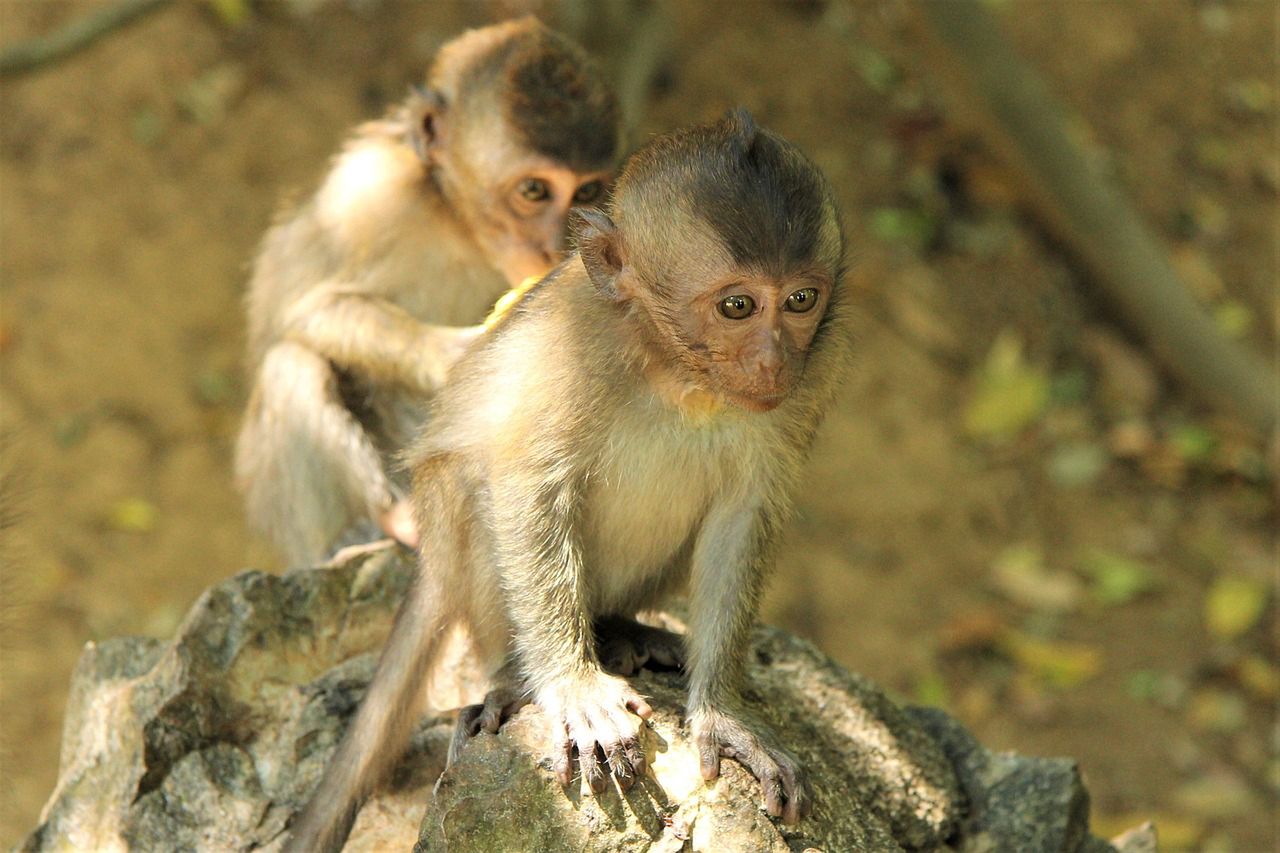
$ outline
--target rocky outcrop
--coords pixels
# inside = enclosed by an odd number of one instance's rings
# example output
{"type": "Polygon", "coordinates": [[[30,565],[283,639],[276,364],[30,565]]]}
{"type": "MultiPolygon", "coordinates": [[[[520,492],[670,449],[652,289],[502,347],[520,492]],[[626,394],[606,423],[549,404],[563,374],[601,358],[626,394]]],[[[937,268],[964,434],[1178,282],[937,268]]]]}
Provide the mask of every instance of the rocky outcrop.
{"type": "MultiPolygon", "coordinates": [[[[446,772],[442,763],[453,722],[448,715],[426,717],[395,777],[363,808],[346,849],[449,851],[747,851],[1009,850],[1096,853],[1114,848],[1088,834],[1088,796],[1071,761],[990,753],[942,711],[898,707],[868,681],[844,671],[806,642],[763,628],[754,635],[748,699],[810,770],[817,801],[813,815],[796,827],[779,826],[760,810],[759,784],[732,760],[712,785],[701,781],[696,753],[680,723],[685,692],[679,674],[644,672],[635,681],[657,712],[644,734],[652,772],[625,795],[615,790],[595,798],[559,788],[545,764],[549,729],[537,706],[525,707],[497,736],[479,735],[446,772]]],[[[67,711],[59,782],[24,850],[85,849],[278,849],[290,817],[302,806],[366,686],[411,570],[398,549],[368,548],[330,566],[277,576],[247,571],[211,589],[197,602],[171,642],[124,638],[88,645],[77,668],[67,711]]],[[[484,688],[458,651],[433,686],[432,697],[446,705],[472,701],[484,688]]],[[[1125,850],[1154,849],[1154,836],[1148,828],[1125,839],[1125,850]]]]}

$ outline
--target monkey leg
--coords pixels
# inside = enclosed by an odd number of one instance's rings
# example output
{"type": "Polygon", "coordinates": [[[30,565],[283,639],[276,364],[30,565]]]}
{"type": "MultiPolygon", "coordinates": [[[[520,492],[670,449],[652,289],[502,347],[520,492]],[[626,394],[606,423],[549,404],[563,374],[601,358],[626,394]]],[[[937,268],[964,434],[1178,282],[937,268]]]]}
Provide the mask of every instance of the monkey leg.
{"type": "Polygon", "coordinates": [[[270,348],[263,361],[236,448],[236,474],[244,491],[250,523],[274,541],[292,565],[314,565],[324,559],[346,529],[365,520],[376,520],[396,502],[377,450],[359,422],[341,402],[336,375],[327,360],[297,343],[285,342],[270,348]]]}
{"type": "Polygon", "coordinates": [[[632,676],[642,668],[658,671],[681,670],[685,667],[686,654],[683,637],[671,631],[649,626],[624,616],[609,616],[596,619],[594,623],[597,658],[606,670],[617,675],[632,676]]]}

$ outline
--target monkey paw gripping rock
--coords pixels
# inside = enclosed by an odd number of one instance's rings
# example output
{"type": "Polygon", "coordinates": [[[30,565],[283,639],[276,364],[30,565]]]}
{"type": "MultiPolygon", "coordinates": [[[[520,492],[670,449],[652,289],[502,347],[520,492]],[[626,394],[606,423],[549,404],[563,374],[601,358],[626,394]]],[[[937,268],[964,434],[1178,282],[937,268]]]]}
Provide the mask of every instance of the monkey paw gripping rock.
{"type": "MultiPolygon", "coordinates": [[[[545,719],[534,705],[521,710],[497,736],[479,734],[441,777],[452,722],[448,717],[426,717],[397,773],[362,809],[346,850],[497,851],[785,851],[1002,850],[1098,853],[1114,848],[1087,833],[1088,798],[1072,762],[992,754],[942,712],[896,706],[867,681],[846,673],[808,644],[774,630],[758,630],[751,655],[749,701],[808,768],[817,799],[813,815],[794,828],[775,824],[760,808],[759,784],[734,761],[724,761],[720,780],[702,782],[697,754],[680,722],[685,693],[677,674],[644,673],[634,681],[657,712],[643,735],[652,770],[624,796],[615,789],[595,798],[558,787],[543,758],[552,748],[545,719]]],[[[76,669],[67,711],[59,781],[38,826],[20,850],[279,849],[288,820],[304,803],[366,686],[411,570],[396,549],[373,548],[324,568],[275,576],[248,571],[211,589],[198,601],[171,642],[124,638],[89,645],[76,669]]],[[[433,700],[474,701],[485,685],[468,672],[459,642],[447,679],[433,685],[433,700]]],[[[1154,835],[1147,828],[1125,837],[1122,851],[1154,850],[1154,835]]]]}

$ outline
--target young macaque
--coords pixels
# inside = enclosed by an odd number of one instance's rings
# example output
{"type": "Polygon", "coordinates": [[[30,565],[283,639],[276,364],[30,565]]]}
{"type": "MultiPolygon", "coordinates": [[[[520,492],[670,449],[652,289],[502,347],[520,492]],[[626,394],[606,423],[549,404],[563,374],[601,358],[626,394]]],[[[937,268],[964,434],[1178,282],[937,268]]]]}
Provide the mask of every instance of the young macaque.
{"type": "Polygon", "coordinates": [[[416,92],[387,119],[363,124],[339,154],[315,195],[269,230],[256,262],[248,294],[249,358],[254,385],[236,452],[236,469],[252,525],[274,540],[291,565],[315,564],[348,538],[376,537],[378,530],[414,545],[417,537],[406,500],[407,477],[389,473],[423,417],[429,397],[479,328],[450,328],[478,323],[506,288],[548,271],[561,258],[567,213],[572,206],[602,200],[619,148],[619,115],[613,94],[581,49],[529,17],[468,32],[442,47],[423,90],[416,92]]]}
{"type": "Polygon", "coordinates": [[[805,816],[812,802],[803,767],[753,715],[738,690],[758,601],[808,448],[839,381],[849,344],[839,308],[844,244],[834,197],[820,172],[798,150],[739,111],[721,120],[653,140],[628,160],[606,214],[583,210],[577,252],[534,288],[466,353],[435,401],[431,420],[414,448],[413,499],[422,540],[421,563],[362,705],[295,828],[289,850],[338,850],[362,801],[402,753],[426,676],[450,627],[461,622],[499,673],[486,703],[464,710],[459,727],[494,729],[526,691],[556,725],[553,765],[562,784],[571,782],[576,763],[592,792],[601,793],[611,774],[625,790],[648,768],[637,727],[652,709],[628,682],[603,670],[594,636],[688,588],[688,718],[706,780],[718,776],[722,757],[736,758],[761,781],[766,811],[791,823],[805,816]]]}

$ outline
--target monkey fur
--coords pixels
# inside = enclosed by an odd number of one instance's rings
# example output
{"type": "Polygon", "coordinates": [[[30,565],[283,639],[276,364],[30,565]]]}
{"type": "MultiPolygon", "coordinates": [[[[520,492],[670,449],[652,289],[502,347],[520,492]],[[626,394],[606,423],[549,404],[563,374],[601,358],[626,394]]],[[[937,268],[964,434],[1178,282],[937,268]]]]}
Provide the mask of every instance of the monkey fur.
{"type": "Polygon", "coordinates": [[[614,96],[580,48],[530,17],[466,32],[440,49],[425,86],[385,119],[358,127],[313,196],[280,219],[264,238],[248,290],[249,364],[253,385],[236,451],[236,472],[252,526],[271,538],[291,565],[315,565],[340,545],[376,536],[379,528],[412,545],[406,476],[395,474],[395,459],[411,439],[446,371],[480,330],[454,328],[478,323],[507,287],[546,271],[561,258],[568,209],[603,195],[619,150],[619,116],[614,96]]]}
{"type": "Polygon", "coordinates": [[[338,850],[366,796],[398,759],[417,716],[418,698],[447,629],[461,622],[497,675],[490,701],[463,711],[455,752],[475,730],[490,730],[526,696],[539,704],[555,725],[553,765],[562,785],[572,781],[576,764],[591,792],[602,793],[611,774],[625,791],[648,767],[636,730],[652,709],[625,679],[604,672],[594,640],[601,623],[653,608],[681,589],[688,592],[688,721],[706,780],[718,776],[722,757],[735,757],[761,781],[766,811],[791,823],[803,818],[812,801],[803,766],[752,713],[740,691],[751,626],[807,450],[838,385],[849,347],[840,297],[845,242],[832,192],[818,169],[794,147],[738,111],[724,119],[654,139],[627,161],[606,213],[584,210],[575,253],[528,293],[466,353],[435,400],[430,422],[412,450],[414,504],[422,537],[421,562],[365,698],[293,832],[287,850],[338,850]]]}

